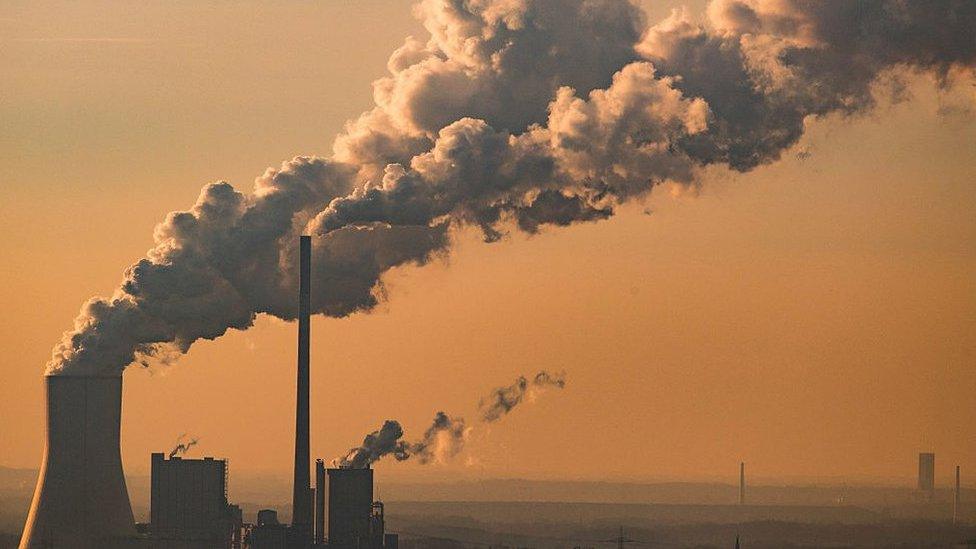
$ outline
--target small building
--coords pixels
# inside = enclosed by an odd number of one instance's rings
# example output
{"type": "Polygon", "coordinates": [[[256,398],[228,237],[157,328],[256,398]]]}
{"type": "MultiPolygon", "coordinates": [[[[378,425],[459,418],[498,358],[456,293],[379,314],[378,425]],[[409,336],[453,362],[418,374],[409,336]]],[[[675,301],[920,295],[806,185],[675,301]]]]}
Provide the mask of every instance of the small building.
{"type": "Polygon", "coordinates": [[[258,511],[256,524],[249,530],[246,540],[248,549],[287,549],[288,543],[288,531],[287,527],[279,522],[276,511],[268,509],[258,511]]]}

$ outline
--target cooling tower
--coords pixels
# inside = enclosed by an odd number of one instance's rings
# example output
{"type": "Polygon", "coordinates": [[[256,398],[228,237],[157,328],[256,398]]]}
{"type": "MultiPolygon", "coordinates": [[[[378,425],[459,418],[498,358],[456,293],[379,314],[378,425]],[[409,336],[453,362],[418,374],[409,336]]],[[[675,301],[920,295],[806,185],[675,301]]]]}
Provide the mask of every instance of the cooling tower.
{"type": "Polygon", "coordinates": [[[96,377],[48,376],[46,380],[47,411],[45,448],[38,481],[19,549],[54,548],[89,549],[126,547],[135,535],[134,521],[123,473],[120,451],[121,376],[96,377]]]}

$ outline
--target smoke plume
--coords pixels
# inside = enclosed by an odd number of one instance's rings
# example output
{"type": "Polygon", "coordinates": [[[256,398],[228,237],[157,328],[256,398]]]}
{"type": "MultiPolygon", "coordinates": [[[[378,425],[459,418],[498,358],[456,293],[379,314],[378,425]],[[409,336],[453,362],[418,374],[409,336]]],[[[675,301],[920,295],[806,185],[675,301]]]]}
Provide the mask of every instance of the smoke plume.
{"type": "Polygon", "coordinates": [[[469,224],[480,228],[487,242],[498,240],[512,227],[528,232],[608,218],[620,204],[644,197],[660,182],[693,185],[701,167],[716,163],[742,172],[776,160],[799,140],[809,117],[863,112],[874,105],[879,82],[893,82],[908,71],[932,73],[943,87],[972,74],[976,60],[976,2],[961,0],[713,0],[703,24],[682,10],[650,26],[639,8],[626,0],[419,0],[415,10],[428,33],[423,39],[409,38],[389,57],[388,74],[374,83],[375,106],[351,122],[335,140],[330,158],[297,157],[258,177],[251,192],[243,192],[222,181],[205,186],[192,209],[171,213],[155,229],[153,250],[126,270],[122,283],[110,298],[91,298],[53,351],[48,374],[116,375],[128,365],[186,352],[194,342],[251,326],[258,313],[292,320],[297,314],[295,250],[299,234],[313,234],[313,312],[338,317],[373,309],[382,295],[382,275],[391,268],[407,264],[422,265],[449,251],[452,230],[469,224]]]}
{"type": "MultiPolygon", "coordinates": [[[[402,440],[404,433],[400,423],[394,420],[387,420],[380,429],[367,435],[361,446],[350,449],[346,456],[332,461],[336,465],[341,467],[364,468],[390,454],[399,462],[414,457],[421,463],[442,462],[460,453],[463,449],[471,430],[462,418],[453,418],[442,412],[437,412],[431,425],[420,440],[412,442],[402,440]]],[[[494,389],[491,394],[478,401],[482,412],[482,421],[488,423],[497,421],[506,415],[528,395],[533,388],[538,389],[549,387],[564,388],[566,379],[563,374],[551,374],[542,370],[529,381],[522,375],[511,385],[494,389]]]]}
{"type": "Polygon", "coordinates": [[[565,387],[565,380],[563,374],[552,375],[545,371],[541,371],[530,381],[521,375],[512,385],[497,388],[488,396],[482,399],[479,403],[483,422],[495,422],[506,415],[526,398],[531,396],[531,390],[549,387],[561,388],[565,387]]]}
{"type": "Polygon", "coordinates": [[[198,438],[192,438],[188,441],[184,442],[184,440],[187,435],[184,433],[179,436],[176,442],[176,446],[168,453],[168,458],[171,458],[184,455],[192,447],[198,444],[198,438]]]}
{"type": "Polygon", "coordinates": [[[425,432],[422,438],[414,443],[401,440],[404,431],[396,420],[387,420],[380,429],[367,435],[361,446],[351,449],[345,457],[334,460],[334,464],[341,467],[364,468],[388,455],[392,455],[398,462],[414,457],[421,464],[443,461],[458,454],[463,448],[468,432],[463,418],[452,418],[443,412],[437,412],[431,425],[425,432]]]}

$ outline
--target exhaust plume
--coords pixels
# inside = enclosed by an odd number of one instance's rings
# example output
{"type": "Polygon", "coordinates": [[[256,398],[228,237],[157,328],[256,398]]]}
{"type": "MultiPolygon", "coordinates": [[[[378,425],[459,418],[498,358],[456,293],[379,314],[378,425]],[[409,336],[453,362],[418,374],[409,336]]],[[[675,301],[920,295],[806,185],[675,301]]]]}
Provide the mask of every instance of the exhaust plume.
{"type": "Polygon", "coordinates": [[[168,454],[168,458],[171,458],[184,455],[190,448],[198,444],[198,438],[192,438],[186,442],[182,442],[187,435],[184,433],[179,436],[177,440],[176,445],[168,454]]]}
{"type": "Polygon", "coordinates": [[[351,449],[345,457],[333,460],[334,464],[341,467],[364,468],[390,454],[399,462],[414,457],[422,464],[445,460],[459,453],[463,448],[468,432],[463,418],[452,418],[443,412],[437,412],[432,424],[425,432],[422,439],[413,443],[401,440],[404,432],[398,421],[392,420],[385,421],[383,426],[378,430],[366,435],[362,445],[351,449]]]}
{"type": "Polygon", "coordinates": [[[230,329],[248,329],[258,313],[294,320],[297,235],[314,235],[312,272],[317,289],[311,311],[336,318],[373,309],[383,294],[382,275],[391,268],[407,264],[422,265],[450,251],[451,231],[462,226],[478,226],[488,242],[499,240],[511,226],[527,232],[609,218],[618,205],[644,197],[659,183],[695,185],[700,167],[716,163],[742,172],[776,160],[799,140],[808,117],[862,113],[874,105],[879,81],[894,82],[909,71],[934,74],[942,87],[972,75],[976,59],[976,3],[956,0],[863,0],[856,2],[781,0],[712,0],[703,25],[682,10],[649,27],[639,7],[626,0],[420,0],[415,9],[428,33],[423,39],[409,38],[389,57],[388,74],[374,83],[375,106],[351,122],[334,141],[331,158],[297,157],[258,177],[251,192],[242,192],[224,181],[205,186],[192,209],[169,214],[154,230],[155,247],[128,269],[112,297],[90,299],[53,351],[48,374],[117,375],[130,363],[146,364],[185,353],[199,339],[215,339],[230,329]]]}
{"type": "MultiPolygon", "coordinates": [[[[399,462],[415,456],[420,463],[443,462],[461,452],[471,431],[462,418],[453,418],[442,412],[437,412],[432,424],[425,432],[421,440],[412,443],[402,440],[403,430],[398,421],[388,419],[380,429],[367,435],[361,446],[350,449],[345,457],[333,460],[334,464],[341,467],[364,468],[390,454],[399,462]]],[[[533,388],[539,389],[549,387],[563,388],[565,384],[564,374],[551,374],[542,370],[530,382],[522,375],[512,385],[495,389],[491,394],[478,402],[482,412],[482,421],[488,423],[497,421],[506,415],[528,395],[533,388]]]]}
{"type": "Polygon", "coordinates": [[[479,403],[483,422],[495,422],[507,414],[527,397],[531,398],[533,389],[541,390],[546,387],[565,388],[565,380],[563,374],[552,375],[545,371],[541,371],[529,382],[524,376],[520,376],[515,382],[510,385],[497,388],[488,396],[482,399],[479,403]]]}

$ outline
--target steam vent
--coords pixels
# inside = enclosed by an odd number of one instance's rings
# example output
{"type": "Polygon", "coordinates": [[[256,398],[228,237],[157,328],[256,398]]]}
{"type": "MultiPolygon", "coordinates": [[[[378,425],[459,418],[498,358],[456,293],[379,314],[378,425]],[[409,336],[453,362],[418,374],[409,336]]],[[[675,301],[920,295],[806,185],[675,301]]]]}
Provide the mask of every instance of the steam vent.
{"type": "Polygon", "coordinates": [[[81,549],[113,548],[126,546],[135,535],[135,525],[123,473],[120,450],[120,429],[122,376],[98,377],[49,376],[45,378],[47,403],[46,442],[40,473],[19,549],[66,547],[81,549]]]}

